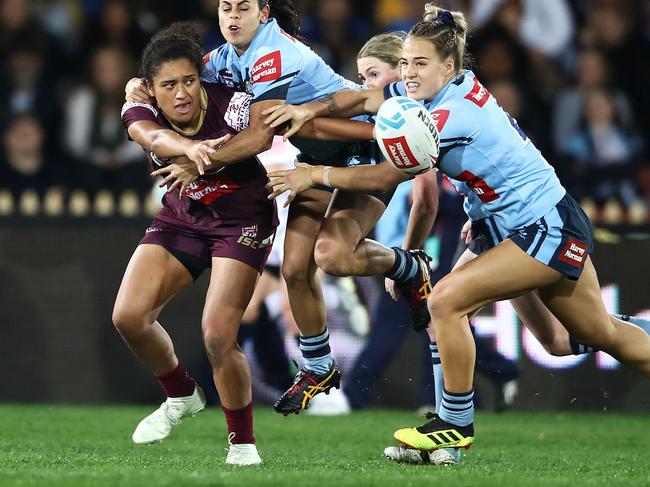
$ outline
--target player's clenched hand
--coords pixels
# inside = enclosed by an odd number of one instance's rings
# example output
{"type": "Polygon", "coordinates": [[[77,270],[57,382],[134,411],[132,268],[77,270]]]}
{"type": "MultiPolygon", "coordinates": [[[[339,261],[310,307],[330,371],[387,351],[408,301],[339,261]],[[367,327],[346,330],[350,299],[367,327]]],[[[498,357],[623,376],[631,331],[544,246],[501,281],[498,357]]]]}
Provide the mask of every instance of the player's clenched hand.
{"type": "Polygon", "coordinates": [[[394,301],[398,301],[399,297],[398,291],[397,290],[395,286],[395,281],[391,279],[387,278],[385,278],[385,289],[386,291],[391,297],[394,301]]]}
{"type": "Polygon", "coordinates": [[[179,197],[184,195],[189,185],[199,177],[198,169],[195,164],[191,163],[181,164],[183,163],[174,163],[152,172],[152,176],[160,176],[164,179],[160,182],[159,187],[163,187],[167,186],[167,191],[179,190],[179,197]]]}
{"type": "Polygon", "coordinates": [[[210,155],[214,153],[216,149],[220,148],[224,144],[232,137],[228,134],[219,138],[200,141],[190,145],[185,152],[188,159],[195,163],[199,173],[201,175],[205,174],[206,167],[211,165],[210,155]]]}
{"type": "Polygon", "coordinates": [[[460,236],[461,240],[464,240],[465,244],[468,245],[470,244],[473,238],[472,231],[472,224],[471,220],[468,220],[463,226],[461,230],[461,234],[460,236]]]}
{"type": "Polygon", "coordinates": [[[153,100],[146,88],[144,80],[140,78],[132,78],[127,84],[125,88],[125,100],[129,102],[140,103],[144,103],[151,104],[153,100]]]}
{"type": "Polygon", "coordinates": [[[285,105],[279,104],[266,109],[261,113],[267,117],[264,122],[274,128],[278,127],[285,123],[291,121],[290,126],[283,135],[283,140],[286,141],[292,136],[299,132],[302,126],[307,122],[315,117],[314,113],[304,105],[285,105]]]}
{"type": "Polygon", "coordinates": [[[269,183],[265,186],[273,192],[269,195],[269,199],[273,199],[286,191],[290,191],[289,196],[283,206],[286,207],[291,203],[297,194],[312,187],[313,183],[311,175],[312,166],[308,164],[295,161],[295,169],[291,170],[276,171],[268,173],[269,183]]]}

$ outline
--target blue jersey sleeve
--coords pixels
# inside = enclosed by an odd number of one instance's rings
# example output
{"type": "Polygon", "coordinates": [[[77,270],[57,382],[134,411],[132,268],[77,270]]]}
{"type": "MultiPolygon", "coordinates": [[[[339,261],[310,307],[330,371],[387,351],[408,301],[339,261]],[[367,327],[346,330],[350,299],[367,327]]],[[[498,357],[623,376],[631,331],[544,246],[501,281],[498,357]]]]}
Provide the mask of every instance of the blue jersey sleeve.
{"type": "Polygon", "coordinates": [[[203,60],[204,67],[201,76],[201,81],[208,83],[223,83],[232,86],[232,76],[226,68],[227,52],[225,44],[204,55],[203,60]],[[224,76],[230,79],[224,79],[224,76]]]}
{"type": "Polygon", "coordinates": [[[388,99],[397,96],[407,96],[406,89],[403,82],[396,82],[388,84],[384,88],[384,99],[388,99]]]}

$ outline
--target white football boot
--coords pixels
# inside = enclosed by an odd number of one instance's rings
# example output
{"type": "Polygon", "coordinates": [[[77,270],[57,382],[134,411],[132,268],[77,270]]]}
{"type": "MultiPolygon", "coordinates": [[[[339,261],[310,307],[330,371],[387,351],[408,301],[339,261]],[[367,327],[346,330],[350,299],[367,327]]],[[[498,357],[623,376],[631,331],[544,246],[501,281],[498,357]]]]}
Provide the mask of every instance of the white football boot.
{"type": "Polygon", "coordinates": [[[247,466],[261,464],[262,460],[257,451],[255,444],[232,444],[232,440],[236,433],[230,433],[228,437],[228,444],[229,442],[228,452],[225,464],[241,466],[247,466]]]}
{"type": "Polygon", "coordinates": [[[414,449],[403,446],[389,446],[384,451],[384,456],[399,463],[423,464],[444,465],[453,465],[459,463],[460,459],[460,451],[457,449],[440,449],[429,452],[414,449]]]}
{"type": "Polygon", "coordinates": [[[160,441],[167,437],[170,433],[173,427],[179,424],[184,418],[193,416],[204,409],[206,404],[205,396],[203,390],[196,384],[193,394],[189,396],[173,398],[169,398],[155,411],[140,422],[136,428],[132,436],[133,442],[137,444],[148,444],[160,441]]]}
{"type": "Polygon", "coordinates": [[[348,400],[341,388],[337,389],[333,388],[325,394],[320,394],[314,397],[310,400],[309,407],[306,411],[307,414],[317,416],[337,416],[350,414],[351,408],[348,400]]]}

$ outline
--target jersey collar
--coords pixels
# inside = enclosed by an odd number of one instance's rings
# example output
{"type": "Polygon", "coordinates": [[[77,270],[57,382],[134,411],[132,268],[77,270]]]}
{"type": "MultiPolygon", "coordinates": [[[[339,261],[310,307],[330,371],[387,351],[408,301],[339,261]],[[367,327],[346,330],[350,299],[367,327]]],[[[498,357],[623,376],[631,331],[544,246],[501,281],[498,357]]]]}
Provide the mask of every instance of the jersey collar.
{"type": "Polygon", "coordinates": [[[452,90],[461,83],[463,79],[468,72],[465,70],[461,70],[458,74],[445,84],[445,85],[437,95],[431,100],[427,100],[424,102],[428,105],[436,106],[441,103],[450,90],[452,90]]]}

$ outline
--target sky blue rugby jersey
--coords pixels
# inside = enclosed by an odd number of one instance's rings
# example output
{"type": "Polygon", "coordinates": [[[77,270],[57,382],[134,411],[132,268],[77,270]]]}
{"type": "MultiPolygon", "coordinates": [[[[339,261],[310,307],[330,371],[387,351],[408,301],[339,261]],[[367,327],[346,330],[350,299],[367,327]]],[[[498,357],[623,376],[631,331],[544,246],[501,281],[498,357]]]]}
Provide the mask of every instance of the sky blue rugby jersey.
{"type": "MultiPolygon", "coordinates": [[[[360,89],[364,87],[347,80],[336,73],[311,49],[282,30],[272,17],[266,24],[262,24],[247,50],[240,57],[231,44],[225,44],[207,54],[204,59],[205,64],[202,79],[208,82],[220,82],[247,92],[252,96],[252,102],[274,99],[285,100],[289,104],[301,104],[321,98],[325,95],[346,89],[360,89]]],[[[351,144],[347,142],[310,140],[306,139],[292,138],[292,143],[302,151],[301,160],[312,163],[329,164],[341,166],[376,162],[372,152],[370,143],[351,144]]]]}
{"type": "MultiPolygon", "coordinates": [[[[424,103],[434,116],[440,136],[440,155],[436,166],[467,196],[465,208],[471,220],[493,216],[501,228],[511,231],[531,224],[543,217],[562,199],[566,192],[552,168],[510,115],[504,111],[471,71],[465,70],[449,82],[433,100],[424,103]]],[[[388,85],[383,89],[385,97],[406,96],[405,86],[401,82],[388,85]]]]}
{"type": "Polygon", "coordinates": [[[247,50],[239,57],[233,46],[227,43],[205,55],[203,80],[210,82],[221,82],[231,86],[242,88],[253,96],[253,102],[270,99],[282,99],[291,104],[300,104],[312,101],[331,93],[350,88],[359,88],[359,86],[336,73],[311,49],[282,30],[272,17],[266,24],[262,24],[247,50]]]}

